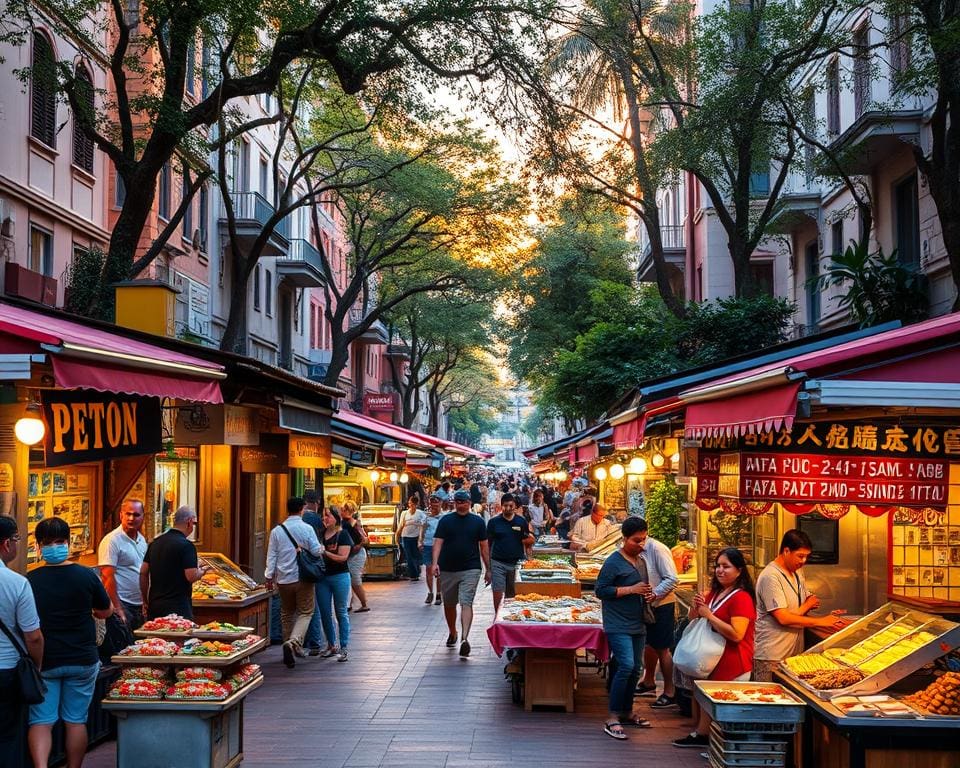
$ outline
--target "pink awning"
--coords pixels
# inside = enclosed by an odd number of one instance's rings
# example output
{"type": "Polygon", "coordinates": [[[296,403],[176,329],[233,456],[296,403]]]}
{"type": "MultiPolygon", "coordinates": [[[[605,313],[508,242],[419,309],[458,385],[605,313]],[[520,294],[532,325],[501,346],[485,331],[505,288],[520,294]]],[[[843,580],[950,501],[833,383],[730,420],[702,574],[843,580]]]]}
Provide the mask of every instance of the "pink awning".
{"type": "Polygon", "coordinates": [[[797,399],[801,386],[800,381],[781,385],[768,389],[701,402],[690,403],[686,408],[685,431],[687,437],[698,439],[703,437],[736,436],[780,429],[782,427],[791,428],[796,415],[797,399]]]}
{"type": "Polygon", "coordinates": [[[392,441],[420,449],[432,449],[435,445],[428,441],[428,437],[389,423],[377,420],[349,410],[338,410],[334,417],[344,422],[381,435],[392,441]]]}
{"type": "Polygon", "coordinates": [[[622,424],[615,425],[613,428],[613,445],[616,450],[632,450],[640,447],[643,441],[646,420],[646,416],[642,415],[622,424]]]}
{"type": "Polygon", "coordinates": [[[148,396],[173,398],[194,402],[223,403],[218,382],[183,378],[175,378],[168,375],[142,370],[87,363],[67,359],[53,355],[51,359],[55,379],[59,387],[67,389],[83,388],[106,392],[115,392],[148,396]]]}
{"type": "Polygon", "coordinates": [[[599,447],[597,443],[592,442],[585,445],[576,447],[576,463],[581,464],[587,463],[598,458],[599,454],[599,447]]]}

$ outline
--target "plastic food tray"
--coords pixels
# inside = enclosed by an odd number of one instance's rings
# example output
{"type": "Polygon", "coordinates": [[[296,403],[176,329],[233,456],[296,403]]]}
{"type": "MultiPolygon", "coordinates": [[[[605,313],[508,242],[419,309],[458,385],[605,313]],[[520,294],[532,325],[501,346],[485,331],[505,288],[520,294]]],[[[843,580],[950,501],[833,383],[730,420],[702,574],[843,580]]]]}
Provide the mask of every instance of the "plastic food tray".
{"type": "Polygon", "coordinates": [[[781,696],[790,700],[790,703],[767,702],[736,702],[716,701],[709,696],[710,692],[717,690],[741,690],[777,685],[750,682],[702,681],[695,681],[695,698],[710,716],[716,721],[722,723],[724,728],[726,723],[798,723],[804,721],[806,705],[793,694],[781,686],[781,696]]]}
{"type": "Polygon", "coordinates": [[[255,628],[251,627],[242,627],[237,631],[220,631],[196,629],[191,631],[189,637],[201,639],[220,640],[228,641],[242,639],[249,634],[253,634],[255,628]]]}
{"type": "Polygon", "coordinates": [[[122,665],[164,665],[222,667],[229,666],[267,647],[269,638],[262,638],[259,642],[239,650],[227,656],[195,656],[178,654],[174,656],[134,656],[116,655],[111,658],[112,663],[122,665]]]}
{"type": "Polygon", "coordinates": [[[785,737],[790,734],[751,731],[746,733],[732,732],[723,728],[717,722],[712,722],[710,738],[717,744],[721,751],[762,752],[772,751],[777,752],[785,752],[787,744],[785,737]]]}

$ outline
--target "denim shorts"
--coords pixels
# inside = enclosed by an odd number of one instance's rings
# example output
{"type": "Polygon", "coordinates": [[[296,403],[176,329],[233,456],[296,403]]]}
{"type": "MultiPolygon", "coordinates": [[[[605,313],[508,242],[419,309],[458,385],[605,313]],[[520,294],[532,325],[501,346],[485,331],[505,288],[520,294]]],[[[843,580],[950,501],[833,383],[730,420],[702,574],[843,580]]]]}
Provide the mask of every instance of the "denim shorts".
{"type": "Polygon", "coordinates": [[[65,666],[42,671],[42,677],[47,686],[47,693],[42,703],[29,706],[29,725],[53,725],[58,718],[69,724],[85,724],[88,719],[88,712],[93,696],[100,666],[98,661],[96,664],[81,666],[65,666]]]}

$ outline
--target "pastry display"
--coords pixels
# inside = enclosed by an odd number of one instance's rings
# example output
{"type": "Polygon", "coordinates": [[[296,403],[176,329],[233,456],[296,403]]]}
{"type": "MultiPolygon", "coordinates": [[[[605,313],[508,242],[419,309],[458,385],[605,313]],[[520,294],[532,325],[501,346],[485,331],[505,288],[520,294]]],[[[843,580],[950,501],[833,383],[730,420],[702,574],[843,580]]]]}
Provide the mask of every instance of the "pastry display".
{"type": "Polygon", "coordinates": [[[903,701],[923,714],[932,715],[960,717],[960,673],[954,672],[946,672],[925,688],[904,698],[903,701]]]}
{"type": "Polygon", "coordinates": [[[222,683],[233,691],[236,691],[246,685],[261,674],[261,669],[259,665],[255,664],[245,664],[235,669],[231,675],[222,683]]]}
{"type": "Polygon", "coordinates": [[[122,656],[141,657],[161,657],[172,656],[176,654],[181,650],[177,643],[167,640],[161,638],[151,637],[136,640],[133,644],[120,651],[118,655],[122,656]]]}
{"type": "Polygon", "coordinates": [[[165,685],[165,681],[140,679],[129,679],[121,678],[112,685],[108,693],[108,698],[129,699],[162,699],[165,685]]]}
{"type": "Polygon", "coordinates": [[[178,669],[176,672],[176,681],[181,682],[205,681],[218,682],[222,679],[222,671],[208,667],[194,666],[178,669]]]}
{"type": "Polygon", "coordinates": [[[228,622],[213,621],[196,628],[196,632],[233,634],[238,633],[249,633],[253,627],[236,626],[228,622]]]}
{"type": "Polygon", "coordinates": [[[231,646],[234,652],[254,645],[260,641],[261,637],[255,634],[248,634],[244,637],[236,640],[231,643],[231,646]]]}
{"type": "Polygon", "coordinates": [[[147,631],[180,632],[186,633],[196,627],[196,624],[192,621],[176,614],[169,614],[169,615],[145,622],[140,629],[147,631]]]}
{"type": "Polygon", "coordinates": [[[227,698],[231,692],[227,687],[218,683],[209,681],[192,681],[190,682],[179,682],[168,688],[166,692],[166,699],[211,700],[221,700],[227,698]]]}
{"type": "Polygon", "coordinates": [[[832,670],[841,669],[841,665],[827,656],[819,653],[807,653],[796,656],[787,658],[784,662],[788,669],[801,679],[807,679],[821,672],[832,670]]]}
{"type": "Polygon", "coordinates": [[[219,599],[238,600],[243,599],[246,595],[246,590],[240,587],[225,577],[215,573],[208,572],[198,581],[193,584],[193,600],[200,600],[219,599]]]}

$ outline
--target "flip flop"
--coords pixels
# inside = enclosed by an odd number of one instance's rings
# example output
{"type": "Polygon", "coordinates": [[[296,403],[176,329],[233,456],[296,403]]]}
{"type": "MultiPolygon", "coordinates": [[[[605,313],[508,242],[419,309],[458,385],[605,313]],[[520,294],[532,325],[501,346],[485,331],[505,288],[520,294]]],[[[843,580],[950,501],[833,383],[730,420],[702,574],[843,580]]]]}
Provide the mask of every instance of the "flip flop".
{"type": "Polygon", "coordinates": [[[370,608],[366,606],[365,606],[353,611],[356,613],[369,612],[370,608]]]}
{"type": "Polygon", "coordinates": [[[640,729],[653,728],[652,724],[647,720],[643,718],[638,717],[636,718],[629,718],[621,719],[618,723],[622,726],[640,729]]]}
{"type": "Polygon", "coordinates": [[[609,736],[617,740],[625,740],[628,738],[620,723],[605,723],[604,728],[604,732],[609,736]]]}
{"type": "Polygon", "coordinates": [[[656,690],[656,685],[646,685],[642,683],[638,684],[635,690],[635,696],[648,696],[654,694],[656,690]]]}

